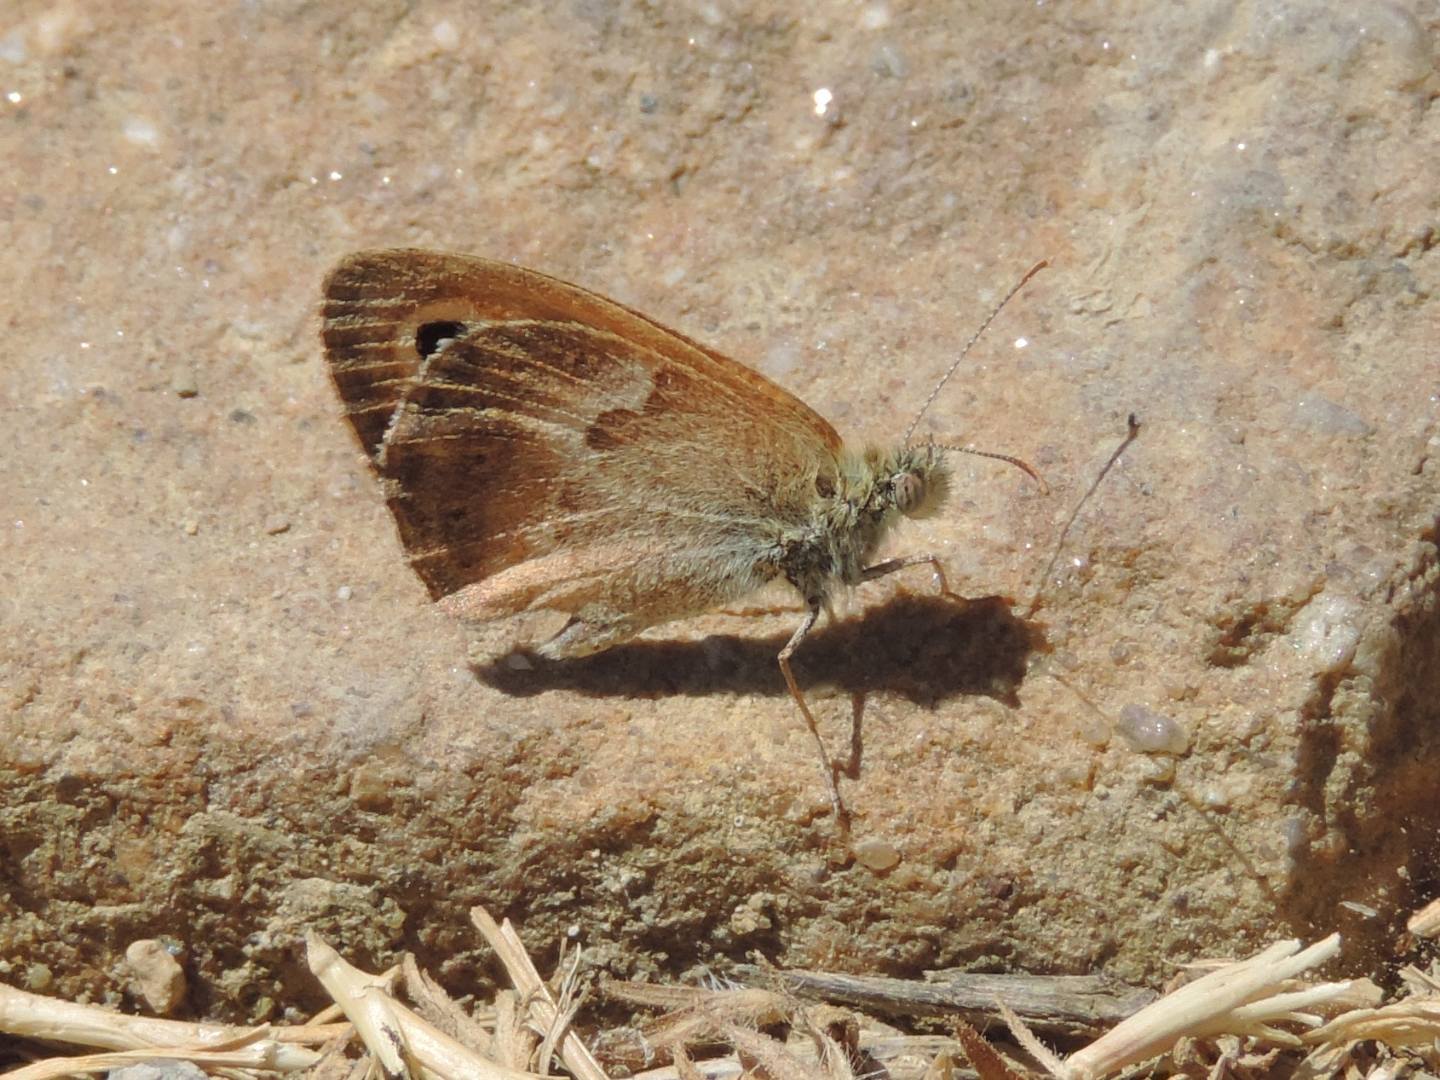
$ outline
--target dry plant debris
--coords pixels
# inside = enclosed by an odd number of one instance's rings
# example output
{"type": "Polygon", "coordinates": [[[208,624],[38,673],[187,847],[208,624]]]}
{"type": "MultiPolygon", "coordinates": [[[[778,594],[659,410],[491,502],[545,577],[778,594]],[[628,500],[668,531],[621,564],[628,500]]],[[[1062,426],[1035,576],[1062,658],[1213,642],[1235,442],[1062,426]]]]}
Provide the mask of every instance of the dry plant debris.
{"type": "MultiPolygon", "coordinates": [[[[560,1075],[582,1080],[627,1076],[642,1080],[865,1080],[952,1080],[960,1076],[999,1080],[1046,1076],[1069,1080],[1160,1074],[1212,1079],[1274,1076],[1381,1080],[1433,1076],[1440,1067],[1440,968],[1402,970],[1402,991],[1388,1001],[1369,979],[1321,982],[1309,973],[1339,953],[1338,934],[1303,949],[1298,941],[1282,941],[1243,961],[1190,966],[1191,980],[1134,1012],[1096,1040],[1062,1059],[1029,1031],[1035,1014],[1053,1031],[1057,982],[1038,979],[1038,997],[1016,983],[1001,983],[1019,1008],[996,996],[988,1039],[971,1026],[977,1006],[969,998],[949,1016],[952,1036],[908,1034],[853,1009],[802,1001],[795,989],[811,994],[832,975],[766,971],[767,986],[678,987],[612,981],[601,986],[606,997],[662,1013],[644,1026],[593,1033],[588,1045],[572,1025],[584,1009],[581,954],[562,955],[556,979],[544,981],[513,927],[476,907],[471,920],[502,963],[512,987],[499,992],[491,1008],[467,1009],[454,1001],[407,957],[388,973],[370,974],[351,965],[313,931],[305,939],[309,968],[335,1003],[308,1024],[242,1028],[131,1016],[0,986],[0,1031],[37,1048],[32,1061],[4,1074],[5,1080],[30,1080],[99,1074],[137,1062],[190,1062],[208,1075],[232,1078],[303,1077],[309,1080],[363,1080],[374,1077],[426,1080],[531,1080],[560,1075]],[[91,1048],[80,1056],[42,1056],[38,1048],[58,1043],[91,1048]],[[997,1018],[1011,1037],[996,1039],[997,1018]]],[[[867,993],[880,992],[892,1017],[913,997],[916,1015],[940,1016],[931,990],[908,995],[896,980],[853,981],[867,993]]]]}
{"type": "Polygon", "coordinates": [[[1440,936],[1440,899],[1439,897],[1413,914],[1407,922],[1407,929],[1409,933],[1422,938],[1432,938],[1440,936]]]}
{"type": "MultiPolygon", "coordinates": [[[[788,971],[777,977],[785,990],[803,998],[846,1005],[869,1014],[900,1016],[962,1017],[980,1025],[995,1015],[995,1002],[1002,1001],[1024,1019],[1030,1029],[1052,1034],[1093,1038],[1159,997],[1153,990],[1122,985],[1100,976],[1031,976],[984,973],[930,972],[924,981],[824,972],[788,971]]],[[[763,977],[759,969],[742,969],[749,979],[763,977]]]]}

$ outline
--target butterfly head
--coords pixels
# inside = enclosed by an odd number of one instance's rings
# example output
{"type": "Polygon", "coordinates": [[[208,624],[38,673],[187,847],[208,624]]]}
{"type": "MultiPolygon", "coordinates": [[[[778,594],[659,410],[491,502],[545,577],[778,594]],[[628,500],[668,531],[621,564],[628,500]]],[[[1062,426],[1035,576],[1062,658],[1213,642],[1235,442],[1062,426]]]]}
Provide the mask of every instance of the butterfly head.
{"type": "Polygon", "coordinates": [[[897,511],[907,517],[930,517],[942,508],[950,489],[950,469],[945,460],[945,448],[930,443],[917,446],[904,446],[888,453],[874,449],[868,452],[864,470],[870,513],[886,517],[897,511]]]}
{"type": "Polygon", "coordinates": [[[880,498],[908,518],[925,518],[933,515],[943,507],[949,493],[951,476],[944,449],[932,443],[904,448],[894,455],[881,473],[880,498]]]}

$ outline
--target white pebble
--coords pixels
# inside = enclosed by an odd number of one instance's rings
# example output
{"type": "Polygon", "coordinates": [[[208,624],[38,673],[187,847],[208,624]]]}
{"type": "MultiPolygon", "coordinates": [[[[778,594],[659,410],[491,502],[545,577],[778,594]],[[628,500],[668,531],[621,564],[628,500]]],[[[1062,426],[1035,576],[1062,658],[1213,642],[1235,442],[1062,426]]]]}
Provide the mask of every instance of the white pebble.
{"type": "Polygon", "coordinates": [[[453,22],[448,19],[442,19],[432,26],[432,36],[438,47],[446,51],[452,51],[460,45],[460,35],[453,22]]]}
{"type": "Polygon", "coordinates": [[[1136,752],[1151,754],[1183,754],[1189,749],[1190,739],[1183,726],[1172,718],[1139,704],[1128,704],[1122,708],[1116,730],[1129,747],[1136,752]]]}

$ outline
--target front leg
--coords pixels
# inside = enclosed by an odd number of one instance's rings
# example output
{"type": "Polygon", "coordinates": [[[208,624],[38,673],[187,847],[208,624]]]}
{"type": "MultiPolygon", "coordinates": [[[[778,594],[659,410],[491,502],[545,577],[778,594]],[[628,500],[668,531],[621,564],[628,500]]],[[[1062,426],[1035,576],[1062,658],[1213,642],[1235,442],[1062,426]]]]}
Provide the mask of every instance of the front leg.
{"type": "Polygon", "coordinates": [[[938,558],[932,555],[917,555],[900,558],[890,559],[861,570],[861,582],[869,582],[912,566],[928,563],[932,566],[941,594],[947,597],[956,596],[950,590],[944,570],[938,558]]]}

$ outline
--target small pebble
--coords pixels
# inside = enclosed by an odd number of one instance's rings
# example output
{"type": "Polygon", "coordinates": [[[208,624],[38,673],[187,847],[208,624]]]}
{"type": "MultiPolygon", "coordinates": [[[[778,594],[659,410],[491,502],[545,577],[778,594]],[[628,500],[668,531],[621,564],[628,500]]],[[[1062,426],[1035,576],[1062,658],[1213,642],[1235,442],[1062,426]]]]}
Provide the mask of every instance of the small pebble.
{"type": "Polygon", "coordinates": [[[856,861],[874,872],[882,873],[895,867],[901,860],[901,853],[890,843],[880,840],[865,840],[856,845],[853,850],[856,861]]]}
{"type": "Polygon", "coordinates": [[[1202,789],[1200,797],[1201,804],[1207,809],[1219,811],[1226,811],[1230,809],[1231,801],[1227,792],[1218,787],[1209,786],[1202,789]]]}
{"type": "Polygon", "coordinates": [[[370,811],[381,811],[387,808],[392,800],[392,778],[384,767],[372,762],[368,762],[359,766],[351,773],[349,795],[359,809],[370,811]]]}
{"type": "Polygon", "coordinates": [[[274,514],[266,518],[264,524],[264,530],[267,535],[278,535],[287,532],[290,528],[290,521],[284,515],[274,514]]]}
{"type": "Polygon", "coordinates": [[[156,1015],[163,1016],[171,1014],[186,996],[186,978],[182,967],[162,942],[154,939],[140,939],[130,944],[126,950],[126,962],[132,974],[130,988],[156,1015]]]}
{"type": "Polygon", "coordinates": [[[198,396],[198,382],[192,369],[174,373],[171,382],[171,389],[179,398],[188,399],[198,396]]]}
{"type": "Polygon", "coordinates": [[[445,51],[453,51],[459,46],[461,41],[460,34],[455,24],[450,19],[441,19],[432,26],[432,37],[438,47],[445,51]]]}
{"type": "Polygon", "coordinates": [[[1133,751],[1149,754],[1183,754],[1189,749],[1190,739],[1183,726],[1173,719],[1140,704],[1129,704],[1122,707],[1116,731],[1133,751]]]}
{"type": "Polygon", "coordinates": [[[1144,773],[1143,779],[1148,783],[1160,786],[1168,785],[1174,781],[1176,772],[1175,757],[1167,755],[1161,755],[1150,758],[1146,758],[1143,763],[1144,773]]]}
{"type": "Polygon", "coordinates": [[[1085,714],[1079,724],[1077,733],[1082,740],[1092,747],[1098,749],[1103,749],[1109,744],[1111,733],[1103,717],[1097,715],[1085,714]]]}
{"type": "Polygon", "coordinates": [[[43,993],[51,988],[53,981],[53,974],[50,968],[44,963],[34,963],[27,966],[24,982],[24,987],[32,992],[43,993]]]}

